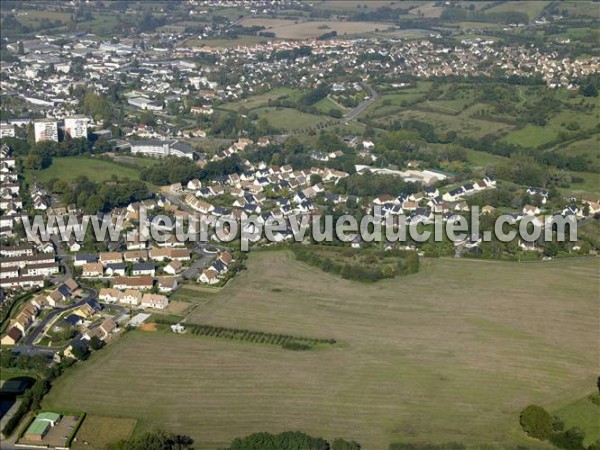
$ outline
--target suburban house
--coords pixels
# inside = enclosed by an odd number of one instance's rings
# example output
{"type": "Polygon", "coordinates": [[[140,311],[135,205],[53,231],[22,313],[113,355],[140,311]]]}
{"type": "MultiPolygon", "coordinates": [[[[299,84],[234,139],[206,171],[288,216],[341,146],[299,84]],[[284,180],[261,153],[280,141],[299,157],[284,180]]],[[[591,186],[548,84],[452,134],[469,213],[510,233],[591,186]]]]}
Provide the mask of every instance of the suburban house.
{"type": "Polygon", "coordinates": [[[14,345],[21,339],[22,335],[22,331],[16,327],[14,326],[7,331],[6,335],[1,338],[0,340],[0,344],[3,345],[14,345]]]}
{"type": "Polygon", "coordinates": [[[114,279],[113,288],[121,290],[129,289],[146,290],[152,289],[154,280],[152,276],[141,276],[139,277],[119,277],[114,279]]]}
{"type": "Polygon", "coordinates": [[[102,301],[109,303],[114,303],[118,302],[121,298],[123,294],[122,292],[116,289],[112,288],[102,288],[99,292],[98,298],[102,301]]]}
{"type": "Polygon", "coordinates": [[[141,307],[145,308],[164,309],[168,306],[168,299],[166,296],[158,294],[153,294],[147,293],[143,295],[141,302],[141,307]]]}
{"type": "Polygon", "coordinates": [[[88,263],[83,265],[82,272],[82,277],[86,278],[99,277],[103,277],[104,268],[101,263],[88,263]]]}
{"type": "Polygon", "coordinates": [[[112,263],[106,264],[105,274],[108,276],[119,276],[124,277],[126,274],[126,267],[125,263],[121,262],[119,263],[112,263]]]}
{"type": "Polygon", "coordinates": [[[142,297],[142,293],[137,290],[131,289],[127,289],[123,294],[121,297],[119,301],[122,303],[127,304],[134,306],[138,306],[140,304],[142,297]]]}
{"type": "Polygon", "coordinates": [[[73,260],[73,265],[77,267],[82,266],[89,263],[94,263],[98,261],[98,257],[96,255],[80,253],[78,253],[74,255],[73,260]]]}
{"type": "Polygon", "coordinates": [[[171,275],[175,275],[181,271],[183,267],[182,263],[178,260],[172,260],[168,265],[163,268],[164,272],[169,274],[171,275]]]}
{"type": "Polygon", "coordinates": [[[119,263],[123,261],[123,256],[121,252],[103,252],[99,254],[99,261],[104,265],[112,263],[119,263]]]}
{"type": "Polygon", "coordinates": [[[169,293],[174,291],[178,286],[177,278],[175,277],[158,277],[157,279],[159,292],[164,293],[169,293]]]}
{"type": "Polygon", "coordinates": [[[199,282],[211,285],[219,283],[219,277],[218,279],[219,272],[216,272],[218,271],[211,267],[210,268],[203,270],[201,274],[198,279],[199,282]]]}
{"type": "Polygon", "coordinates": [[[148,275],[153,277],[155,274],[155,267],[154,263],[148,262],[145,262],[141,263],[137,263],[133,264],[132,271],[132,275],[137,276],[148,275]]]}

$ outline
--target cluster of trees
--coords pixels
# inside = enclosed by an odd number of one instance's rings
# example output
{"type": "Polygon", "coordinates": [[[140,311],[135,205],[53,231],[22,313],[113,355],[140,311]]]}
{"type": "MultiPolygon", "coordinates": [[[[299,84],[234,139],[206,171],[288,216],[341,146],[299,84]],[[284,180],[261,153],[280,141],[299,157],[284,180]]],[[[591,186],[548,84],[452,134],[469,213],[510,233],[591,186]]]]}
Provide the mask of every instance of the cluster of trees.
{"type": "Polygon", "coordinates": [[[572,428],[565,430],[564,424],[559,418],[551,416],[544,408],[536,405],[529,405],[520,413],[520,423],[522,428],[530,437],[542,440],[548,441],[558,448],[566,450],[595,450],[600,449],[600,440],[586,447],[584,444],[585,435],[579,428],[572,428]]]}
{"type": "Polygon", "coordinates": [[[71,183],[64,180],[54,179],[50,180],[47,184],[48,189],[54,193],[59,194],[63,203],[68,205],[74,203],[85,213],[90,214],[94,214],[100,211],[104,212],[114,208],[127,205],[130,203],[150,198],[152,194],[148,190],[145,183],[140,180],[120,180],[115,177],[110,181],[102,183],[97,183],[84,176],[80,176],[71,183]]]}
{"type": "MultiPolygon", "coordinates": [[[[23,162],[25,168],[36,170],[41,170],[50,166],[52,162],[53,157],[73,156],[91,153],[91,146],[87,138],[78,138],[76,139],[64,139],[59,143],[51,141],[44,141],[36,143],[30,142],[18,146],[18,154],[26,153],[23,162]]],[[[34,136],[32,131],[29,135],[34,136]]]]}
{"type": "MultiPolygon", "coordinates": [[[[398,8],[397,7],[393,8],[385,6],[382,6],[373,11],[373,10],[357,12],[351,16],[349,20],[356,21],[370,21],[374,22],[385,21],[393,21],[398,20],[400,16],[407,15],[409,11],[408,9],[398,8]]],[[[357,5],[357,9],[358,7],[361,5],[357,5]]]]}
{"type": "Polygon", "coordinates": [[[299,103],[300,103],[306,106],[310,106],[313,105],[327,96],[329,92],[329,85],[323,84],[308,92],[301,97],[299,103]]]}
{"type": "Polygon", "coordinates": [[[19,355],[14,353],[8,349],[0,351],[0,367],[9,369],[30,370],[42,370],[48,367],[49,361],[47,356],[41,355],[25,356],[27,355],[19,355]]]}
{"type": "Polygon", "coordinates": [[[108,445],[108,450],[193,450],[193,445],[194,441],[190,436],[177,434],[161,430],[156,431],[147,432],[137,437],[130,438],[129,440],[123,440],[113,444],[108,445]]]}
{"type": "Polygon", "coordinates": [[[318,40],[326,40],[334,38],[337,36],[337,31],[333,30],[334,31],[324,33],[316,38],[318,40]]]}
{"type": "Polygon", "coordinates": [[[312,54],[312,48],[308,46],[303,46],[294,49],[286,50],[279,50],[271,55],[272,60],[282,60],[286,59],[290,60],[294,60],[298,58],[309,56],[312,54]]]}
{"type": "Polygon", "coordinates": [[[325,339],[296,336],[241,329],[194,324],[185,324],[191,333],[196,335],[217,337],[225,339],[237,340],[264,344],[279,345],[286,349],[295,350],[307,350],[318,344],[327,344],[332,345],[337,342],[333,339],[325,339]]]}
{"type": "Polygon", "coordinates": [[[236,438],[226,450],[254,450],[258,449],[265,450],[360,450],[361,445],[354,441],[347,441],[339,438],[330,443],[326,439],[314,437],[301,432],[288,431],[277,434],[273,434],[266,432],[255,433],[243,438],[236,438]]]}
{"type": "Polygon", "coordinates": [[[415,273],[419,271],[419,258],[415,252],[402,252],[397,250],[368,255],[362,259],[355,259],[357,251],[350,249],[335,250],[335,254],[330,255],[326,252],[320,252],[306,246],[291,246],[297,259],[319,268],[323,271],[339,275],[343,278],[366,282],[374,282],[381,279],[390,278],[400,275],[415,273]]]}
{"type": "Polygon", "coordinates": [[[350,195],[355,195],[361,197],[372,197],[385,194],[396,196],[402,193],[412,193],[417,192],[418,188],[416,184],[402,181],[399,177],[392,175],[374,175],[369,173],[362,175],[354,174],[340,180],[333,190],[350,195]]]}
{"type": "Polygon", "coordinates": [[[580,85],[579,91],[583,96],[588,97],[598,97],[598,92],[600,88],[600,74],[596,73],[592,73],[587,76],[581,80],[580,85]]]}
{"type": "Polygon", "coordinates": [[[202,169],[185,158],[169,157],[163,160],[162,163],[148,167],[141,171],[140,178],[156,185],[166,185],[180,182],[184,184],[193,179],[197,178],[201,180],[212,179],[234,173],[241,173],[243,169],[242,161],[237,154],[219,161],[211,161],[202,169]]]}
{"type": "MultiPolygon", "coordinates": [[[[2,431],[5,436],[11,435],[15,430],[22,418],[30,411],[35,412],[40,409],[42,399],[46,393],[50,390],[51,384],[58,377],[69,367],[74,364],[75,360],[68,358],[64,358],[59,364],[50,365],[49,358],[39,372],[40,376],[31,387],[26,390],[21,398],[21,403],[19,407],[12,417],[7,421],[2,431]]],[[[36,366],[42,363],[37,359],[31,362],[31,366],[36,366]]],[[[28,356],[25,358],[37,358],[28,356]]]]}

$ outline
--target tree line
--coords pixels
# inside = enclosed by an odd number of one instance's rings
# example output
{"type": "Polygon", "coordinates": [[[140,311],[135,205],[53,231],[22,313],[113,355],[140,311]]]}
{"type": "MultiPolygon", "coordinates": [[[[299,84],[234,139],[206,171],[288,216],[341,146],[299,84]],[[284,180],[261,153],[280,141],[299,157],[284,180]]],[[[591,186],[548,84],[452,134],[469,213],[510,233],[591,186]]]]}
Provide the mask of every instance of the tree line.
{"type": "Polygon", "coordinates": [[[336,339],[327,339],[288,335],[242,329],[196,324],[186,324],[187,329],[194,335],[215,337],[219,338],[244,341],[263,344],[278,345],[285,349],[294,350],[309,350],[314,346],[320,344],[332,345],[336,343],[336,339]]]}
{"type": "Polygon", "coordinates": [[[360,450],[360,444],[354,441],[349,441],[339,438],[332,441],[331,443],[322,438],[314,437],[299,431],[288,431],[277,434],[273,434],[266,432],[255,433],[243,438],[236,438],[226,450],[333,450],[360,450]]]}

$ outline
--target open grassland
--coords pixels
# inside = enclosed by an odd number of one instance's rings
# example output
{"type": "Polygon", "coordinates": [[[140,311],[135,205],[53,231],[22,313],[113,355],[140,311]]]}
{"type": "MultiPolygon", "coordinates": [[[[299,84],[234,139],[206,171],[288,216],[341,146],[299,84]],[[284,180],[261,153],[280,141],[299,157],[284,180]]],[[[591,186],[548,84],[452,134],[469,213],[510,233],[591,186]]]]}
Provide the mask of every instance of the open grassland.
{"type": "Polygon", "coordinates": [[[410,14],[418,15],[418,16],[426,18],[439,18],[444,10],[443,6],[437,6],[436,2],[430,1],[432,2],[423,2],[417,7],[410,10],[410,14]]]}
{"type": "Polygon", "coordinates": [[[528,0],[523,1],[510,1],[498,2],[499,4],[487,10],[486,12],[521,12],[527,14],[529,20],[532,20],[541,14],[544,9],[551,3],[550,1],[528,0]]]}
{"type": "Polygon", "coordinates": [[[506,135],[505,140],[509,143],[523,146],[524,147],[532,147],[534,148],[546,143],[554,140],[557,136],[557,130],[548,126],[544,127],[528,124],[522,128],[511,132],[506,135]]]}
{"type": "Polygon", "coordinates": [[[476,138],[480,138],[487,134],[505,132],[513,127],[512,126],[499,122],[464,117],[462,114],[456,115],[448,113],[420,110],[422,109],[405,109],[393,115],[375,119],[375,123],[388,123],[394,120],[405,121],[405,120],[414,119],[429,123],[435,127],[436,133],[446,133],[450,131],[454,131],[459,135],[469,135],[476,138]]]}
{"type": "Polygon", "coordinates": [[[204,47],[209,48],[233,48],[241,46],[248,46],[260,44],[264,44],[275,39],[265,37],[249,35],[245,35],[235,39],[204,39],[192,38],[185,41],[185,46],[192,48],[200,48],[204,47]]]}
{"type": "Polygon", "coordinates": [[[369,10],[374,10],[383,7],[408,9],[418,6],[423,3],[422,1],[400,0],[393,1],[385,0],[370,0],[366,2],[361,0],[337,0],[333,1],[321,1],[313,3],[316,9],[324,9],[339,12],[353,13],[363,11],[359,7],[369,10]]]}
{"type": "Polygon", "coordinates": [[[223,104],[219,108],[234,111],[238,111],[241,109],[252,110],[258,108],[267,106],[269,102],[285,97],[291,97],[293,98],[299,95],[298,91],[285,87],[279,87],[262,94],[254,95],[245,99],[233,102],[223,104]]]}
{"type": "Polygon", "coordinates": [[[582,1],[575,0],[569,1],[561,2],[560,6],[560,10],[567,10],[570,17],[578,16],[582,16],[588,18],[600,18],[600,10],[598,7],[597,3],[590,1],[582,1]]]}
{"type": "Polygon", "coordinates": [[[302,129],[315,127],[318,124],[331,119],[327,116],[319,116],[299,111],[295,109],[287,108],[261,108],[255,110],[258,114],[260,118],[265,118],[271,126],[281,130],[292,131],[296,131],[302,129]]]}
{"type": "Polygon", "coordinates": [[[249,27],[256,26],[264,26],[266,32],[271,32],[275,33],[276,37],[282,39],[310,39],[315,38],[325,33],[336,31],[339,36],[350,35],[354,35],[376,31],[382,31],[387,29],[392,25],[388,23],[364,22],[321,21],[299,21],[280,19],[258,18],[245,18],[240,21],[241,25],[249,27]]]}
{"type": "Polygon", "coordinates": [[[340,344],[334,348],[294,353],[272,346],[161,332],[130,332],[60,378],[45,399],[44,408],[79,409],[94,415],[119,415],[140,419],[136,432],[157,426],[192,435],[200,448],[214,449],[227,443],[235,436],[261,431],[299,430],[328,438],[339,436],[359,441],[365,450],[380,450],[397,441],[489,443],[503,449],[520,444],[533,448],[545,448],[540,443],[526,438],[518,424],[519,411],[530,402],[555,410],[589,393],[597,375],[598,351],[598,259],[556,261],[548,263],[506,263],[450,259],[422,261],[421,273],[368,285],[347,281],[295,261],[289,252],[251,253],[246,269],[208,303],[195,309],[189,322],[319,338],[335,338],[340,344]]]}
{"type": "Polygon", "coordinates": [[[73,450],[84,449],[104,449],[108,445],[130,437],[135,427],[136,423],[134,419],[87,415],[84,420],[77,434],[77,439],[73,445],[73,450]]]}
{"type": "Polygon", "coordinates": [[[51,179],[56,178],[67,181],[71,181],[81,176],[85,176],[93,181],[100,182],[108,180],[114,175],[120,178],[128,178],[132,180],[139,179],[139,173],[137,169],[121,165],[115,162],[107,161],[85,157],[55,157],[49,167],[40,171],[26,171],[26,178],[29,180],[36,180],[43,183],[51,179]]]}
{"type": "Polygon", "coordinates": [[[43,19],[55,22],[59,22],[63,25],[69,23],[71,20],[71,14],[67,12],[43,10],[26,10],[20,11],[17,15],[17,20],[26,26],[33,27],[39,26],[43,19]]]}
{"type": "Polygon", "coordinates": [[[596,196],[600,195],[600,173],[596,172],[576,172],[572,171],[568,173],[570,173],[572,177],[582,178],[584,182],[580,183],[572,183],[568,189],[566,189],[567,192],[571,192],[575,194],[592,194],[596,196]]]}
{"type": "MultiPolygon", "coordinates": [[[[585,433],[585,439],[584,444],[589,445],[600,439],[600,405],[593,402],[589,396],[585,397],[553,412],[565,423],[565,428],[577,427],[585,433]]],[[[595,392],[593,395],[598,396],[595,392]]]]}

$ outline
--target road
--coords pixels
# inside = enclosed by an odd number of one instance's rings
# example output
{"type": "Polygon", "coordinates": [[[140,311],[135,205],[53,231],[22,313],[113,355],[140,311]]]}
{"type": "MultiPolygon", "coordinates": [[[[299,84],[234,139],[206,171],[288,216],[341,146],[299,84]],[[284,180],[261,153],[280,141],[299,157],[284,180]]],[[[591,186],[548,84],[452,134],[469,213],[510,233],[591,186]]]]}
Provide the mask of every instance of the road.
{"type": "Polygon", "coordinates": [[[359,115],[378,99],[380,97],[379,93],[369,86],[367,86],[369,92],[370,98],[365,100],[358,105],[341,119],[340,120],[345,122],[346,121],[351,120],[355,118],[359,115]]]}
{"type": "MultiPolygon", "coordinates": [[[[88,288],[82,288],[86,291],[87,295],[77,302],[68,306],[60,308],[56,308],[30,331],[23,339],[20,344],[13,347],[13,352],[31,356],[37,354],[53,355],[55,352],[60,351],[67,347],[70,343],[60,347],[50,347],[33,345],[34,343],[43,332],[49,323],[50,323],[60,315],[66,312],[76,309],[88,301],[97,298],[97,293],[94,289],[88,288]]],[[[74,340],[80,339],[78,335],[74,340]]]]}

